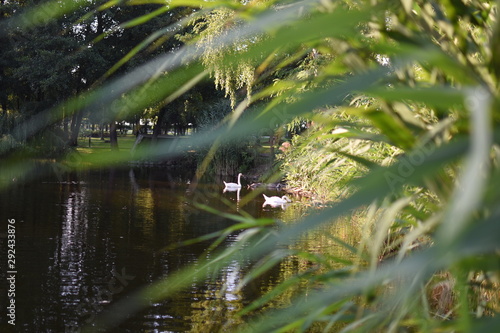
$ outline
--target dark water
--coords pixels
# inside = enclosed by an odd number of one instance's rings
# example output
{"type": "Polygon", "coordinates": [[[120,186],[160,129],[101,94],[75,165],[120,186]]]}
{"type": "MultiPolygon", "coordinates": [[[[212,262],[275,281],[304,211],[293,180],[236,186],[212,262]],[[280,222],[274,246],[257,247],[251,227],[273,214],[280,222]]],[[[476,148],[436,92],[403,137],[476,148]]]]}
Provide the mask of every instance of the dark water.
{"type": "MultiPolygon", "coordinates": [[[[1,249],[0,332],[73,332],[83,325],[91,324],[97,315],[108,307],[138,290],[198,260],[211,242],[204,242],[167,251],[161,250],[180,241],[198,237],[233,225],[233,221],[196,208],[192,202],[201,203],[225,212],[245,211],[254,217],[272,217],[286,220],[295,218],[294,214],[278,208],[262,207],[263,200],[260,195],[241,208],[237,203],[236,192],[222,193],[220,182],[200,183],[194,192],[190,187],[191,173],[156,169],[119,169],[81,172],[57,177],[47,177],[20,184],[0,193],[0,243],[1,249]],[[8,324],[8,299],[10,271],[15,270],[15,327],[8,324]],[[8,231],[9,220],[15,227],[15,266],[7,267],[8,231]]],[[[282,277],[283,273],[279,267],[251,285],[240,290],[236,287],[246,269],[236,262],[227,268],[215,279],[194,282],[190,288],[131,316],[113,331],[120,332],[215,332],[239,323],[233,314],[259,296],[282,277]]],[[[230,245],[235,239],[236,233],[225,238],[225,245],[230,245]]],[[[243,189],[240,195],[244,196],[248,191],[243,189]]]]}

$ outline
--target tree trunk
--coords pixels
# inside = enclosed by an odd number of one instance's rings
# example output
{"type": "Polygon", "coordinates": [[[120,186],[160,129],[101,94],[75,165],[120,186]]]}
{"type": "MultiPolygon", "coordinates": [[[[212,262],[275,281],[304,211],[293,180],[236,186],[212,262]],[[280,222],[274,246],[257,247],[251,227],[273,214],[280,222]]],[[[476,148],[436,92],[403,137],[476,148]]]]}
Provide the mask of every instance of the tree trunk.
{"type": "Polygon", "coordinates": [[[68,125],[69,120],[68,119],[66,116],[64,116],[63,121],[63,130],[65,139],[69,140],[70,139],[70,135],[68,125]]]}
{"type": "Polygon", "coordinates": [[[166,112],[166,108],[164,107],[162,107],[159,112],[158,117],[156,124],[154,128],[152,140],[153,144],[157,142],[157,139],[160,134],[161,134],[161,125],[163,121],[164,116],[166,112]]]}
{"type": "Polygon", "coordinates": [[[117,134],[117,128],[115,120],[110,123],[110,141],[111,149],[113,150],[117,150],[119,149],[118,145],[117,134]]]}
{"type": "Polygon", "coordinates": [[[1,104],[2,113],[5,115],[7,114],[7,101],[4,99],[2,99],[1,104]]]}
{"type": "Polygon", "coordinates": [[[69,144],[70,146],[75,147],[78,145],[78,138],[80,127],[82,120],[82,113],[80,112],[75,112],[72,117],[71,125],[70,128],[71,130],[69,144]]]}
{"type": "Polygon", "coordinates": [[[70,138],[69,123],[69,119],[66,114],[67,114],[67,108],[64,108],[63,111],[63,118],[62,123],[63,121],[63,126],[64,140],[67,140],[69,144],[70,138]]]}
{"type": "Polygon", "coordinates": [[[134,124],[135,128],[134,129],[134,133],[136,137],[140,134],[140,123],[141,119],[139,118],[137,119],[136,119],[134,124]]]}

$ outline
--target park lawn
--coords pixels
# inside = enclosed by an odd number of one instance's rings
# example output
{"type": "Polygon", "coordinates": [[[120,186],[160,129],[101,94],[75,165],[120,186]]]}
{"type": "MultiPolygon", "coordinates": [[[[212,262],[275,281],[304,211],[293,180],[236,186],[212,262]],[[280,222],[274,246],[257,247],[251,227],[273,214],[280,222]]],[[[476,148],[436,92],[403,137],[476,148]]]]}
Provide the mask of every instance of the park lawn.
{"type": "MultiPolygon", "coordinates": [[[[131,152],[136,140],[136,136],[131,134],[118,136],[118,151],[112,151],[108,137],[102,140],[98,137],[92,137],[89,148],[89,137],[80,137],[76,149],[78,156],[78,161],[87,167],[100,167],[107,163],[115,164],[122,164],[128,162],[131,157],[131,152]]],[[[272,167],[273,154],[271,154],[271,148],[267,137],[259,139],[259,145],[253,147],[255,150],[255,158],[256,178],[260,178],[263,174],[265,179],[273,168],[272,167]]],[[[279,153],[279,150],[275,147],[274,153],[279,153]]],[[[194,150],[188,150],[189,154],[195,152],[194,150]]]]}
{"type": "MultiPolygon", "coordinates": [[[[76,149],[78,153],[86,155],[94,153],[103,152],[107,150],[111,150],[110,145],[109,138],[102,140],[99,138],[91,138],[90,148],[89,145],[89,137],[78,138],[78,146],[76,149]]],[[[118,146],[120,151],[130,151],[132,148],[136,140],[136,135],[126,135],[118,136],[118,146]]]]}
{"type": "Polygon", "coordinates": [[[99,138],[91,138],[90,148],[89,145],[89,137],[83,137],[78,139],[78,147],[76,147],[76,154],[74,158],[74,162],[79,162],[75,165],[85,168],[93,168],[106,167],[113,164],[119,165],[128,162],[130,159],[130,152],[135,142],[136,139],[135,135],[118,135],[118,151],[112,151],[110,145],[109,138],[102,140],[99,138]]]}
{"type": "MultiPolygon", "coordinates": [[[[78,146],[76,149],[78,153],[85,154],[89,154],[106,151],[111,149],[109,140],[108,136],[104,141],[97,137],[92,137],[91,139],[90,148],[89,145],[89,137],[80,137],[78,140],[78,146]]],[[[120,151],[130,151],[134,145],[136,140],[136,136],[131,134],[127,134],[123,135],[118,135],[118,146],[120,151]]],[[[260,143],[258,150],[258,154],[269,155],[271,150],[269,142],[267,137],[261,138],[260,143]]],[[[274,148],[277,149],[278,147],[274,148]]]]}

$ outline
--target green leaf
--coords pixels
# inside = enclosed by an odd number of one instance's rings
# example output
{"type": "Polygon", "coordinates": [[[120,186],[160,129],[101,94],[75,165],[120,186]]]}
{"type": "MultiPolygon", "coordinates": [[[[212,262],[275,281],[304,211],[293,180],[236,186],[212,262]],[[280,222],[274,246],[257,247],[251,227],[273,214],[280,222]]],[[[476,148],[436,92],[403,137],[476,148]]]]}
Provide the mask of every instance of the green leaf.
{"type": "Polygon", "coordinates": [[[405,101],[419,103],[432,108],[440,108],[447,109],[464,107],[463,92],[455,88],[443,86],[423,87],[413,87],[399,86],[388,88],[378,86],[372,89],[368,89],[367,94],[379,97],[389,101],[405,101]]]}

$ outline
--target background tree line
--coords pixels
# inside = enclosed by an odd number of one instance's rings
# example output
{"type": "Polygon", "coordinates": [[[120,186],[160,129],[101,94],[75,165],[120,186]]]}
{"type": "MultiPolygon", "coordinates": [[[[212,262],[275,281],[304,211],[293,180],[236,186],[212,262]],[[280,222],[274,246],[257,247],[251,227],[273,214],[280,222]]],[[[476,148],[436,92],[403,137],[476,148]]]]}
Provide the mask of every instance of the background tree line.
{"type": "MultiPolygon", "coordinates": [[[[139,6],[120,6],[110,10],[96,10],[105,1],[91,1],[79,5],[75,11],[61,16],[56,20],[48,20],[45,24],[27,29],[12,24],[4,24],[1,39],[2,47],[1,53],[0,104],[2,111],[2,132],[7,133],[17,124],[72,97],[78,95],[131,70],[160,54],[176,51],[183,44],[173,36],[137,53],[127,61],[123,61],[134,48],[158,29],[171,29],[177,22],[194,11],[190,8],[181,7],[141,24],[133,23],[134,19],[152,13],[160,7],[154,4],[139,6]]],[[[142,114],[136,114],[126,119],[112,119],[102,110],[86,114],[68,109],[68,117],[37,134],[36,140],[47,143],[47,150],[56,150],[76,145],[83,117],[88,117],[92,123],[111,126],[112,133],[116,130],[116,121],[138,122],[142,114]]],[[[2,1],[0,13],[4,23],[14,15],[21,15],[24,11],[44,3],[43,1],[2,1]]],[[[160,123],[166,109],[160,107],[159,116],[160,123]]],[[[175,108],[173,113],[179,114],[179,107],[175,108]]],[[[23,138],[14,138],[19,141],[24,142],[23,138]]]]}

